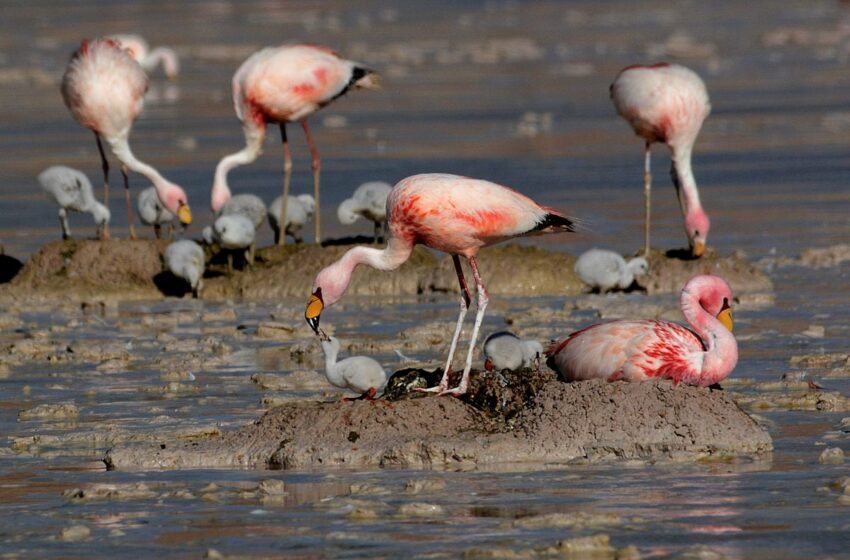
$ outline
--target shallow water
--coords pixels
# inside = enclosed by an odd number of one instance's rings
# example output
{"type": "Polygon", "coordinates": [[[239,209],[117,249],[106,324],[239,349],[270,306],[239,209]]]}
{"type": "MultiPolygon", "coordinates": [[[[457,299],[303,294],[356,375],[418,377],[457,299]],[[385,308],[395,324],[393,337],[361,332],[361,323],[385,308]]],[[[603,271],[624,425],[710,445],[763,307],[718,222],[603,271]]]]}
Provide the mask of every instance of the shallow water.
{"type": "MultiPolygon", "coordinates": [[[[58,79],[79,37],[135,30],[155,44],[173,45],[183,57],[183,75],[172,85],[157,74],[132,138],[135,153],[187,188],[199,229],[211,220],[206,210],[214,163],[243,142],[229,102],[229,77],[245,56],[262,45],[294,40],[325,43],[384,72],[384,91],[356,92],[326,108],[312,120],[323,161],[323,220],[328,236],[348,234],[334,219],[335,205],[365,179],[396,180],[416,172],[445,171],[496,180],[586,220],[588,233],[537,239],[533,242],[576,253],[595,244],[633,253],[642,240],[642,146],[611,108],[606,89],[620,67],[637,61],[669,59],[686,63],[704,75],[714,106],[696,147],[694,168],[713,227],[709,243],[723,254],[742,249],[753,261],[766,256],[796,257],[803,249],[845,242],[850,236],[847,208],[847,66],[840,60],[850,35],[842,26],[850,15],[845,4],[823,1],[720,3],[618,2],[409,2],[390,9],[380,2],[304,4],[258,2],[113,3],[76,2],[57,19],[52,1],[7,5],[0,20],[0,170],[0,237],[6,253],[23,259],[58,234],[55,214],[36,187],[34,176],[46,165],[66,164],[81,168],[100,184],[95,142],[69,117],[58,92],[58,79]]],[[[0,366],[0,433],[8,435],[0,452],[0,554],[26,556],[198,556],[211,547],[225,554],[296,556],[454,556],[492,548],[539,554],[562,539],[605,532],[618,549],[633,544],[647,557],[666,557],[703,544],[731,558],[847,558],[848,505],[829,485],[848,473],[846,466],[817,463],[824,447],[850,448],[840,412],[761,410],[777,448],[771,457],[734,464],[539,465],[501,472],[265,472],[261,471],[105,472],[97,460],[114,443],[161,433],[197,435],[249,423],[263,412],[263,397],[336,398],[316,372],[317,355],[305,337],[285,342],[257,338],[257,323],[274,318],[296,319],[303,303],[235,304],[167,300],[84,311],[72,304],[5,308],[2,326],[3,347],[29,337],[46,347],[31,357],[11,353],[0,366]],[[608,514],[587,526],[554,527],[521,520],[556,512],[608,514]],[[74,401],[80,416],[60,420],[18,420],[19,410],[74,401]],[[123,494],[111,500],[79,502],[61,495],[66,490],[114,483],[123,494]],[[300,384],[284,390],[262,389],[249,379],[255,373],[295,375],[300,384]],[[63,527],[87,525],[91,536],[76,543],[60,539],[63,527]],[[260,480],[283,480],[287,494],[281,498],[256,490],[260,480]],[[404,491],[410,480],[438,481],[419,495],[404,491]],[[305,364],[292,363],[290,345],[305,346],[305,364]],[[422,502],[443,508],[435,516],[409,505],[422,502]]],[[[849,292],[846,265],[823,270],[794,267],[768,269],[776,288],[774,306],[741,305],[736,314],[741,360],[732,378],[774,382],[787,372],[793,355],[846,352],[849,292]]],[[[401,366],[391,349],[399,330],[434,321],[452,322],[457,304],[448,296],[419,301],[351,300],[327,315],[342,339],[381,347],[376,356],[388,368],[401,366]]],[[[484,332],[504,327],[504,317],[518,317],[513,328],[545,339],[594,320],[594,312],[558,313],[543,324],[522,318],[540,309],[562,310],[564,300],[518,298],[492,302],[484,332]]],[[[685,243],[664,149],[655,147],[654,242],[669,249],[685,243]]],[[[280,191],[279,141],[272,133],[261,159],[231,175],[234,192],[254,192],[269,201],[280,191]]],[[[310,190],[309,163],[300,131],[292,130],[296,193],[310,190]]],[[[113,234],[126,231],[119,175],[112,171],[113,234]]],[[[828,390],[850,395],[850,376],[828,377],[825,367],[810,372],[828,390]]],[[[405,354],[437,363],[442,351],[422,346],[405,354]]],[[[94,232],[86,216],[71,216],[72,228],[82,236],[94,232]]],[[[768,393],[762,387],[730,387],[746,395],[768,393]]],[[[135,176],[131,188],[146,186],[135,176]]]]}

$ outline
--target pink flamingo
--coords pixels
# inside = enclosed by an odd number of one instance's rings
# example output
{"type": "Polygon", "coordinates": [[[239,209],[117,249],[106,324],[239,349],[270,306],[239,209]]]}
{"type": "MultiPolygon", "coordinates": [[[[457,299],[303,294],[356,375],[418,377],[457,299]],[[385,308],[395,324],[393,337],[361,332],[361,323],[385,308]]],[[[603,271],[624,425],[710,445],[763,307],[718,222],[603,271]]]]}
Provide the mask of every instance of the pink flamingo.
{"type": "Polygon", "coordinates": [[[692,278],[685,286],[681,295],[681,309],[692,330],[672,322],[657,320],[620,320],[593,325],[573,333],[563,340],[553,342],[547,350],[548,364],[568,381],[585,380],[599,378],[609,380],[642,381],[655,378],[671,378],[674,382],[702,386],[710,386],[726,378],[736,366],[738,354],[736,341],[732,333],[733,324],[731,307],[732,291],[724,279],[710,275],[702,275],[692,278]]]}
{"type": "MultiPolygon", "coordinates": [[[[300,121],[311,153],[314,186],[316,243],[320,242],[319,193],[320,159],[307,122],[307,118],[352,88],[377,89],[379,77],[371,70],[351,61],[343,59],[330,50],[322,47],[305,45],[290,45],[265,48],[253,54],[239,67],[232,80],[233,100],[237,116],[242,121],[246,144],[244,149],[224,157],[217,166],[213,185],[213,206],[217,205],[217,197],[224,197],[228,191],[227,174],[234,167],[253,162],[259,155],[269,122],[279,123],[283,146],[284,165],[283,204],[281,215],[286,216],[292,165],[285,127],[287,122],[300,121]]],[[[279,244],[283,244],[286,236],[279,236],[279,244]]]]}
{"type": "MultiPolygon", "coordinates": [[[[84,40],[69,62],[62,80],[61,91],[66,105],[79,123],[94,132],[102,162],[104,177],[104,205],[108,206],[108,177],[109,165],[102,146],[101,137],[105,139],[114,155],[122,164],[130,238],[135,239],[127,168],[146,176],[155,187],[159,199],[165,208],[178,217],[182,224],[188,225],[192,218],[185,191],[165,178],[153,167],[137,159],[131,151],[128,140],[132,124],[143,108],[143,97],[147,88],[148,78],[142,69],[116,41],[105,37],[91,40],[84,40]]],[[[102,236],[108,239],[108,232],[102,236]]]]}
{"type": "Polygon", "coordinates": [[[651,143],[662,142],[668,145],[672,153],[671,175],[676,188],[684,219],[684,226],[694,258],[703,254],[710,225],[708,217],[701,206],[699,195],[691,167],[691,156],[694,143],[704,120],[709,115],[711,107],[705,84],[695,72],[681,65],[665,63],[651,65],[635,65],[624,68],[610,87],[611,98],[618,112],[646,142],[644,183],[645,205],[645,256],[650,254],[650,205],[651,175],[650,171],[651,143]]]}
{"type": "Polygon", "coordinates": [[[338,301],[349,285],[354,269],[362,263],[380,270],[395,270],[409,258],[416,243],[451,254],[461,290],[460,311],[441,383],[427,391],[459,396],[466,393],[476,340],[489,297],[478,270],[476,255],[479,249],[514,237],[573,231],[573,220],[510,189],[487,181],[446,174],[421,174],[404,179],[394,186],[387,199],[388,230],[389,234],[387,245],[383,250],[365,246],[358,246],[347,251],[341,258],[318,273],[313,285],[313,292],[305,311],[305,317],[316,334],[325,338],[318,328],[322,310],[338,301]],[[462,378],[457,388],[447,390],[452,360],[471,299],[461,266],[460,255],[468,260],[476,283],[478,295],[478,308],[462,378]]]}

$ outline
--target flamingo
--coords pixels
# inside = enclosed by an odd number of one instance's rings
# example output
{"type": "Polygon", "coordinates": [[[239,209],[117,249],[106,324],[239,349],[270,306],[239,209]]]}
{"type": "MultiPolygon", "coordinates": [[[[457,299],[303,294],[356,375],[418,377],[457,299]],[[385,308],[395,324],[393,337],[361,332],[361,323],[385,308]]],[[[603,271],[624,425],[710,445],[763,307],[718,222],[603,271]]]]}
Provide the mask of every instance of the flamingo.
{"type": "Polygon", "coordinates": [[[287,212],[282,228],[280,216],[283,203],[281,196],[275,198],[269,207],[268,216],[268,222],[274,233],[274,240],[277,245],[280,235],[291,235],[296,244],[304,242],[300,235],[300,231],[303,227],[313,216],[315,205],[315,201],[312,195],[304,194],[295,196],[290,196],[287,205],[287,212]]]}
{"type": "MultiPolygon", "coordinates": [[[[327,48],[307,45],[288,45],[265,48],[253,54],[239,67],[232,80],[233,100],[237,116],[242,122],[246,144],[245,148],[222,158],[215,169],[214,191],[227,186],[227,173],[235,167],[253,162],[260,153],[268,122],[279,123],[282,138],[284,162],[283,201],[282,215],[286,217],[292,164],[286,132],[286,123],[300,121],[311,153],[316,210],[315,229],[316,242],[320,242],[319,197],[320,159],[306,118],[353,88],[377,89],[378,75],[355,62],[343,59],[327,48]]],[[[285,243],[285,234],[278,237],[279,245],[285,243]]]]}
{"type": "Polygon", "coordinates": [[[362,217],[373,222],[374,226],[374,233],[373,242],[378,243],[383,242],[382,229],[386,219],[386,200],[391,188],[389,184],[379,181],[372,181],[361,184],[354,192],[351,197],[345,200],[339,205],[337,213],[339,221],[344,225],[351,225],[362,217]]]}
{"type": "Polygon", "coordinates": [[[389,241],[384,249],[360,246],[350,249],[338,260],[319,272],[313,284],[311,297],[305,311],[305,318],[318,337],[326,338],[319,328],[320,317],[324,307],[332,305],[340,299],[349,285],[354,269],[362,263],[380,270],[393,270],[401,266],[410,256],[415,245],[419,244],[451,254],[461,290],[460,310],[446,365],[439,385],[426,391],[458,396],[466,394],[475,344],[489,297],[479,272],[476,257],[479,248],[517,237],[550,233],[574,231],[574,220],[540,204],[511,189],[487,181],[446,174],[420,174],[404,179],[394,186],[387,199],[389,241]],[[478,307],[462,379],[456,388],[448,390],[448,382],[454,353],[471,298],[461,266],[460,255],[467,259],[475,280],[478,294],[478,307]]]}
{"type": "Polygon", "coordinates": [[[138,34],[115,34],[108,37],[118,42],[139,65],[147,72],[153,71],[159,63],[162,63],[163,69],[167,78],[170,80],[176,79],[179,73],[179,60],[174,50],[167,47],[158,47],[151,50],[146,40],[138,34]]]}
{"type": "Polygon", "coordinates": [[[360,394],[360,399],[374,400],[378,390],[386,384],[387,375],[380,363],[371,357],[363,356],[353,356],[337,362],[341,342],[335,337],[329,337],[320,343],[325,357],[325,371],[328,381],[334,386],[354,391],[360,394]]]}
{"type": "Polygon", "coordinates": [[[542,344],[535,340],[522,340],[514,334],[508,331],[500,331],[491,334],[486,338],[483,347],[485,358],[485,371],[502,371],[506,369],[513,371],[534,366],[535,370],[539,369],[539,357],[545,354],[542,344]]]}
{"type": "Polygon", "coordinates": [[[567,381],[595,379],[638,381],[659,378],[669,378],[675,382],[701,386],[711,386],[726,378],[734,368],[738,359],[737,343],[732,333],[733,321],[731,308],[732,292],[726,281],[714,275],[700,275],[689,280],[682,291],[680,300],[682,312],[693,330],[672,322],[657,320],[619,320],[593,325],[573,333],[561,341],[554,341],[547,350],[548,364],[567,381]]]}
{"type": "MultiPolygon", "coordinates": [[[[116,41],[105,37],[91,40],[83,40],[78,50],[73,54],[62,79],[61,89],[64,101],[75,119],[83,126],[94,132],[101,158],[104,177],[104,204],[108,206],[108,177],[109,165],[103,149],[101,138],[105,139],[114,155],[122,164],[130,237],[135,240],[127,168],[146,176],[156,189],[159,199],[167,210],[178,217],[183,226],[190,224],[192,219],[187,196],[183,189],[167,180],[153,167],[137,159],[131,151],[128,140],[132,124],[143,108],[143,97],[147,88],[148,78],[141,68],[116,41]]],[[[108,232],[103,231],[102,238],[108,238],[108,232]]]]}
{"type": "Polygon", "coordinates": [[[628,262],[619,254],[610,250],[594,248],[582,254],[577,260],[574,266],[574,270],[582,282],[594,290],[605,293],[616,288],[626,291],[632,284],[636,276],[644,275],[649,271],[648,263],[644,257],[631,258],[628,262]]]}
{"type": "Polygon", "coordinates": [[[176,277],[184,279],[192,289],[193,297],[198,298],[203,286],[203,277],[205,266],[205,255],[202,247],[192,240],[182,239],[169,244],[164,254],[164,262],[169,271],[176,277]]]}
{"type": "Polygon", "coordinates": [[[652,142],[662,142],[668,145],[672,154],[671,176],[677,192],[684,219],[684,226],[693,257],[699,257],[703,254],[710,225],[709,219],[701,205],[698,191],[691,167],[691,157],[693,146],[703,122],[710,112],[711,107],[705,84],[695,72],[681,65],[664,63],[649,65],[635,65],[624,68],[610,87],[610,94],[617,111],[632,127],[635,133],[646,141],[644,183],[645,205],[645,256],[649,257],[650,245],[650,202],[651,180],[650,163],[652,142]]]}
{"type": "Polygon", "coordinates": [[[137,209],[140,220],[144,225],[149,225],[153,226],[156,239],[162,238],[162,224],[168,224],[170,229],[170,236],[173,231],[173,225],[174,215],[166,209],[164,207],[159,200],[154,187],[149,187],[139,192],[137,199],[137,209]]]}
{"type": "Polygon", "coordinates": [[[39,173],[38,180],[44,190],[56,203],[59,207],[59,216],[63,240],[71,239],[71,235],[67,219],[67,210],[91,213],[97,227],[98,237],[101,237],[101,231],[108,225],[111,215],[109,209],[95,199],[92,186],[87,176],[80,171],[66,166],[52,166],[39,173]]]}

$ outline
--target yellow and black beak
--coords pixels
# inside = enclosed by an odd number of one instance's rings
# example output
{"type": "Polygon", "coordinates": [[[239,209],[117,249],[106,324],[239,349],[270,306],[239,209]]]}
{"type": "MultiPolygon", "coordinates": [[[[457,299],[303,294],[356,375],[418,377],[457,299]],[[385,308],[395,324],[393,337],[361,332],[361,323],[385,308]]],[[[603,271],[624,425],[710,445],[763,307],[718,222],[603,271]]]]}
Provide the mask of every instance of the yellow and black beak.
{"type": "Polygon", "coordinates": [[[305,319],[316,335],[320,335],[319,323],[321,314],[324,308],[324,305],[322,297],[321,288],[317,288],[311,296],[305,310],[305,319]]]}
{"type": "Polygon", "coordinates": [[[724,298],[723,306],[717,316],[717,318],[723,326],[727,328],[731,332],[733,332],[734,323],[732,310],[726,298],[724,298]]]}
{"type": "Polygon", "coordinates": [[[192,220],[192,215],[189,207],[186,203],[181,201],[178,206],[177,217],[181,224],[185,226],[191,224],[192,220]]]}
{"type": "Polygon", "coordinates": [[[693,243],[691,249],[693,258],[700,258],[704,254],[706,246],[704,242],[698,240],[693,243]]]}

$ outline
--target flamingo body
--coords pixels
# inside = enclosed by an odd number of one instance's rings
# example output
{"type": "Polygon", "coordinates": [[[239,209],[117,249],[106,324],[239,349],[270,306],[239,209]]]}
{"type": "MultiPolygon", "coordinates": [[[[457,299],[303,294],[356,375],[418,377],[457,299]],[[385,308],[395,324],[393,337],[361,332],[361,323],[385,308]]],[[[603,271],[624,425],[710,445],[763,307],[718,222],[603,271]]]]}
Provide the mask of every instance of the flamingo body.
{"type": "Polygon", "coordinates": [[[322,310],[340,299],[350,283],[354,269],[362,263],[381,270],[395,270],[409,258],[416,243],[452,254],[461,291],[460,312],[441,383],[432,391],[461,395],[466,392],[475,343],[489,298],[477,267],[476,254],[481,247],[518,236],[573,231],[573,221],[566,216],[539,205],[532,200],[506,187],[486,181],[446,174],[422,174],[406,178],[394,186],[387,199],[387,208],[389,239],[384,250],[361,246],[349,250],[338,260],[319,272],[313,284],[313,293],[305,311],[305,318],[316,333],[320,336],[319,323],[322,310]],[[447,386],[453,356],[471,298],[459,260],[464,255],[471,267],[478,291],[478,307],[463,375],[459,386],[449,392],[447,386]]]}
{"type": "Polygon", "coordinates": [[[737,364],[737,344],[730,330],[732,293],[727,283],[717,276],[703,275],[692,278],[683,289],[681,300],[682,310],[693,330],[672,322],[657,320],[619,320],[590,326],[551,344],[547,351],[549,365],[568,381],[578,381],[599,378],[608,380],[641,381],[658,378],[668,378],[678,382],[701,386],[710,386],[726,378],[737,364]]]}
{"type": "Polygon", "coordinates": [[[52,166],[39,173],[38,180],[44,190],[59,207],[59,216],[63,239],[69,239],[71,235],[67,220],[67,210],[90,213],[92,216],[99,231],[108,224],[111,216],[110,211],[102,204],[95,199],[91,183],[86,175],[80,171],[66,166],[52,166]]]}
{"type": "Polygon", "coordinates": [[[701,256],[709,230],[710,222],[701,205],[696,183],[691,168],[692,149],[704,121],[710,113],[711,107],[705,84],[695,72],[681,65],[664,63],[649,65],[634,65],[623,69],[610,87],[610,94],[617,111],[631,126],[636,134],[646,141],[645,185],[647,200],[646,238],[648,252],[649,222],[649,150],[652,143],[659,142],[667,144],[672,152],[672,177],[678,193],[684,219],[684,227],[695,256],[701,256]]]}

